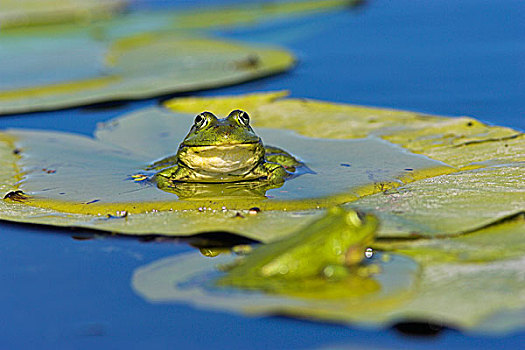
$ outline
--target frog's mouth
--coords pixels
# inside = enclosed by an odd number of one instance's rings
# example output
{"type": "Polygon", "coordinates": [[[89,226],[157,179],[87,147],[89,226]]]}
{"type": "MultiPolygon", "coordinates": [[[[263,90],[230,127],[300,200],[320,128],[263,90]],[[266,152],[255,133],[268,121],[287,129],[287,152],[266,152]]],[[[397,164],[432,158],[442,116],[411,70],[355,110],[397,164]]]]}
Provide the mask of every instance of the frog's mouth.
{"type": "Polygon", "coordinates": [[[197,172],[204,174],[214,173],[219,174],[225,174],[241,176],[248,173],[264,159],[264,148],[260,142],[250,143],[230,144],[207,146],[184,146],[179,149],[179,162],[180,162],[197,172]]]}

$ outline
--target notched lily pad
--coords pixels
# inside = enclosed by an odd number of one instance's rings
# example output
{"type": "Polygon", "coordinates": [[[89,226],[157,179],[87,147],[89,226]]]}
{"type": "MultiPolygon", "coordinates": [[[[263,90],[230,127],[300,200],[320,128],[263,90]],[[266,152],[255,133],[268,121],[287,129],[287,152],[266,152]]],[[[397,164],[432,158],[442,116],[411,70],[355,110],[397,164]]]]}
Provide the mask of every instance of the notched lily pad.
{"type": "MultiPolygon", "coordinates": [[[[154,161],[175,153],[193,122],[194,115],[171,112],[161,108],[148,108],[102,124],[95,133],[95,139],[78,135],[43,131],[9,130],[5,137],[12,140],[4,146],[12,158],[11,179],[6,177],[4,184],[7,191],[22,191],[28,197],[23,202],[26,207],[21,212],[13,211],[13,201],[8,198],[0,204],[7,210],[1,216],[6,219],[95,228],[123,233],[184,235],[210,231],[226,231],[243,235],[256,240],[267,241],[288,233],[302,223],[303,215],[317,215],[316,209],[355,200],[362,196],[396,187],[419,178],[453,171],[450,167],[422,156],[409,153],[401,148],[375,137],[356,140],[333,140],[303,137],[291,131],[263,128],[254,129],[266,145],[277,146],[289,152],[306,164],[310,171],[288,179],[281,187],[269,189],[245,188],[251,182],[207,185],[198,183],[181,193],[162,191],[151,179],[156,170],[147,171],[147,166],[154,161]],[[106,220],[108,215],[117,216],[123,212],[129,213],[124,220],[106,220]],[[262,212],[250,216],[249,209],[256,207],[262,212]],[[144,177],[145,181],[137,181],[137,174],[144,177]],[[18,154],[12,153],[16,147],[18,154]]],[[[251,181],[253,185],[257,188],[258,181],[251,181]]]]}
{"type": "Polygon", "coordinates": [[[358,200],[350,205],[375,211],[383,222],[379,236],[454,235],[471,231],[519,211],[523,196],[519,168],[523,135],[508,128],[490,127],[473,121],[474,127],[464,125],[464,120],[420,115],[414,113],[282,98],[282,92],[217,98],[183,98],[170,101],[165,105],[178,113],[159,108],[147,109],[101,124],[95,133],[95,139],[63,133],[15,130],[5,133],[3,147],[9,167],[4,167],[5,177],[2,185],[6,192],[20,189],[29,196],[24,206],[7,200],[2,202],[4,219],[70,226],[82,226],[124,233],[181,235],[215,231],[227,231],[267,242],[286,235],[304,222],[304,217],[319,216],[318,208],[358,200]],[[249,112],[257,132],[265,144],[281,147],[305,163],[313,171],[287,181],[282,187],[259,193],[257,197],[223,198],[228,188],[206,190],[192,189],[196,195],[182,200],[174,194],[162,191],[149,181],[136,182],[132,176],[142,172],[147,177],[153,174],[143,170],[147,165],[175,152],[197,113],[208,109],[224,116],[238,107],[249,112]],[[420,132],[422,141],[430,136],[444,142],[416,148],[419,153],[438,152],[449,155],[440,160],[456,162],[457,170],[423,156],[416,155],[406,150],[417,138],[420,132]],[[478,154],[483,151],[482,144],[490,148],[492,157],[480,163],[478,154]],[[115,216],[123,212],[130,214],[123,220],[104,220],[109,215],[115,216]],[[460,146],[449,135],[471,141],[460,146]],[[256,215],[247,214],[253,206],[263,211],[256,215]],[[461,155],[461,164],[453,157],[452,149],[461,155]],[[441,125],[451,126],[444,136],[441,125]],[[455,210],[447,213],[446,206],[454,206],[455,210]],[[467,205],[472,199],[477,206],[467,205]],[[395,141],[399,147],[384,139],[395,141]],[[493,186],[484,186],[488,180],[493,186]],[[509,182],[513,175],[516,183],[509,182]]]}

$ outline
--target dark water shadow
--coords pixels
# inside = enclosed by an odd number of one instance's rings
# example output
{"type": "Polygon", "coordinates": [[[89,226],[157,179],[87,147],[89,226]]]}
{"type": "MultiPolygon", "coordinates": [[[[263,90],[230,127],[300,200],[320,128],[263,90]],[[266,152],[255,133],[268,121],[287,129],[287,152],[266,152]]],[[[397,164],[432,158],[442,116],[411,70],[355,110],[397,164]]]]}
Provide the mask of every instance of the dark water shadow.
{"type": "Polygon", "coordinates": [[[449,331],[454,331],[459,332],[456,328],[447,325],[430,322],[423,320],[407,320],[405,321],[399,322],[393,325],[391,329],[404,336],[422,338],[434,338],[440,336],[442,336],[444,332],[449,331]]]}
{"type": "Polygon", "coordinates": [[[71,226],[69,227],[40,224],[17,222],[0,220],[1,227],[8,229],[17,229],[33,227],[40,233],[44,234],[63,235],[68,235],[72,239],[79,242],[97,239],[122,239],[133,240],[144,243],[179,244],[185,244],[197,249],[206,248],[229,248],[238,245],[243,245],[259,243],[258,241],[235,234],[223,231],[219,232],[205,232],[189,236],[165,236],[156,234],[136,235],[129,234],[113,233],[103,230],[71,226]]]}

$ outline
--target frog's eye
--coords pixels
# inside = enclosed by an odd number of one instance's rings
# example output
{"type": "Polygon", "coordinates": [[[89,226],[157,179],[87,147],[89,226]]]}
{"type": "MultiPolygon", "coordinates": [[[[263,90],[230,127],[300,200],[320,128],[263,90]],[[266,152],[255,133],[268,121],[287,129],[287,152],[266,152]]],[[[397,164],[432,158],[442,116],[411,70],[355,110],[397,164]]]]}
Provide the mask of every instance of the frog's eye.
{"type": "Polygon", "coordinates": [[[207,125],[209,121],[210,120],[203,115],[204,114],[200,114],[196,116],[194,124],[198,129],[204,128],[207,125]]]}
{"type": "Polygon", "coordinates": [[[249,117],[247,113],[243,111],[240,111],[237,119],[240,124],[244,126],[248,126],[250,121],[249,117]]]}

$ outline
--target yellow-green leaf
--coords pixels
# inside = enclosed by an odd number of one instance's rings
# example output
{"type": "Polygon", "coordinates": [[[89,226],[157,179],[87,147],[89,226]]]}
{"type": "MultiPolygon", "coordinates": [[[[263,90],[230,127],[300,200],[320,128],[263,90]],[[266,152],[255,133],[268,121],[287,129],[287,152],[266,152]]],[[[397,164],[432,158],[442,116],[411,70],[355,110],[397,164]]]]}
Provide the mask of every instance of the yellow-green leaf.
{"type": "MultiPolygon", "coordinates": [[[[314,275],[306,275],[302,278],[268,277],[259,275],[262,271],[252,268],[263,257],[268,257],[268,253],[288,254],[277,250],[302,237],[303,231],[299,230],[289,239],[258,248],[246,258],[247,269],[242,264],[225,273],[219,267],[232,262],[225,254],[212,259],[192,254],[165,258],[136,269],[131,283],[134,290],[148,301],[158,303],[186,302],[201,307],[258,315],[277,314],[368,327],[385,327],[397,322],[418,321],[455,328],[468,332],[493,333],[505,333],[524,327],[525,283],[523,272],[525,240],[525,226],[522,214],[464,236],[435,239],[377,241],[374,246],[387,252],[377,252],[359,267],[347,268],[346,276],[333,280],[314,275]],[[370,272],[361,275],[362,270],[370,272]]],[[[323,254],[318,243],[296,242],[298,249],[323,254]]],[[[318,222],[311,222],[304,231],[311,235],[318,222]]],[[[326,257],[313,254],[310,258],[314,264],[326,257]]],[[[297,256],[304,263],[309,256],[297,256]]],[[[314,232],[318,238],[324,233],[314,232]]]]}
{"type": "MultiPolygon", "coordinates": [[[[332,10],[346,6],[353,1],[334,0],[280,2],[262,5],[241,5],[237,7],[215,8],[181,11],[134,12],[112,18],[80,23],[14,28],[1,31],[2,47],[0,57],[0,114],[56,109],[116,100],[138,99],[167,94],[194,91],[230,85],[279,73],[290,69],[294,63],[292,55],[283,49],[251,45],[210,38],[205,32],[211,28],[250,24],[273,18],[285,19],[291,16],[310,15],[319,11],[332,10]]],[[[50,1],[45,1],[38,8],[49,9],[50,1]]],[[[63,4],[73,0],[54,0],[63,4]]],[[[76,6],[88,6],[89,2],[83,5],[72,2],[76,6]]],[[[88,17],[91,11],[81,11],[88,17]]],[[[39,16],[43,21],[47,21],[46,16],[39,16]]],[[[52,6],[53,15],[59,15],[52,6]]]]}
{"type": "Polygon", "coordinates": [[[0,113],[12,113],[40,109],[52,109],[111,100],[140,98],[178,91],[190,91],[227,85],[278,73],[287,70],[293,65],[294,59],[289,53],[281,49],[249,46],[231,42],[170,33],[151,33],[117,39],[106,43],[99,43],[91,39],[75,40],[67,49],[76,48],[62,66],[55,63],[70,38],[47,38],[42,41],[52,41],[47,45],[38,46],[36,54],[30,56],[24,53],[28,48],[26,43],[20,42],[15,38],[6,41],[5,45],[12,50],[0,52],[0,61],[4,58],[18,63],[15,68],[9,65],[0,67],[1,73],[9,78],[0,82],[0,113]]]}
{"type": "Polygon", "coordinates": [[[60,23],[88,21],[96,19],[112,17],[113,13],[122,8],[126,4],[126,0],[3,0],[0,4],[0,29],[30,26],[46,25],[60,23]]]}
{"type": "Polygon", "coordinates": [[[239,192],[241,184],[179,185],[194,192],[190,196],[161,191],[150,181],[134,182],[133,174],[153,175],[144,169],[147,165],[167,155],[174,154],[193,122],[194,114],[174,113],[162,108],[149,108],[100,124],[94,139],[79,135],[42,131],[10,130],[5,135],[5,157],[13,163],[3,182],[6,192],[21,191],[28,197],[21,200],[12,200],[9,196],[0,204],[4,210],[0,215],[4,219],[28,222],[86,227],[130,234],[149,234],[184,235],[214,231],[227,231],[262,241],[270,241],[287,234],[304,223],[304,217],[320,215],[318,209],[355,200],[360,197],[399,186],[417,179],[450,172],[454,169],[419,155],[412,154],[395,145],[374,137],[352,140],[336,140],[302,137],[291,131],[257,127],[257,132],[266,144],[283,148],[305,162],[310,171],[286,181],[282,187],[269,189],[261,193],[239,192]],[[249,209],[255,207],[262,210],[258,215],[249,215],[249,209]]]}
{"type": "Polygon", "coordinates": [[[226,231],[266,242],[285,236],[304,223],[304,218],[319,216],[319,208],[344,203],[377,212],[382,222],[380,236],[408,237],[412,236],[453,235],[474,230],[522,210],[523,192],[519,162],[522,152],[521,134],[508,128],[492,127],[473,121],[476,125],[463,128],[461,119],[419,115],[415,113],[283,98],[282,92],[217,98],[182,98],[167,102],[166,106],[177,113],[160,108],[147,109],[101,124],[94,139],[64,133],[16,131],[7,132],[4,148],[7,160],[11,158],[9,147],[19,149],[2,184],[6,192],[20,190],[28,195],[22,203],[8,200],[2,201],[3,219],[69,226],[80,226],[131,234],[150,234],[183,235],[214,231],[226,231]],[[238,196],[224,198],[227,188],[213,186],[195,193],[193,198],[179,198],[174,194],[161,191],[152,184],[135,182],[131,177],[152,162],[175,152],[192,122],[193,115],[205,109],[223,115],[236,108],[245,109],[251,114],[256,130],[267,144],[282,147],[304,161],[315,173],[305,174],[285,182],[284,187],[268,190],[266,197],[238,196]],[[411,143],[401,135],[419,130],[422,139],[447,138],[440,127],[448,124],[447,135],[454,134],[476,141],[461,145],[449,142],[416,149],[423,154],[439,151],[452,157],[453,149],[461,154],[453,167],[409,152],[411,143]],[[488,153],[484,164],[478,161],[484,145],[506,151],[488,153]],[[257,215],[247,214],[252,206],[263,210],[257,215]],[[124,212],[128,214],[124,219],[114,219],[124,212]],[[494,141],[495,134],[503,140],[494,141]],[[484,142],[484,135],[492,140],[484,142]]]}

